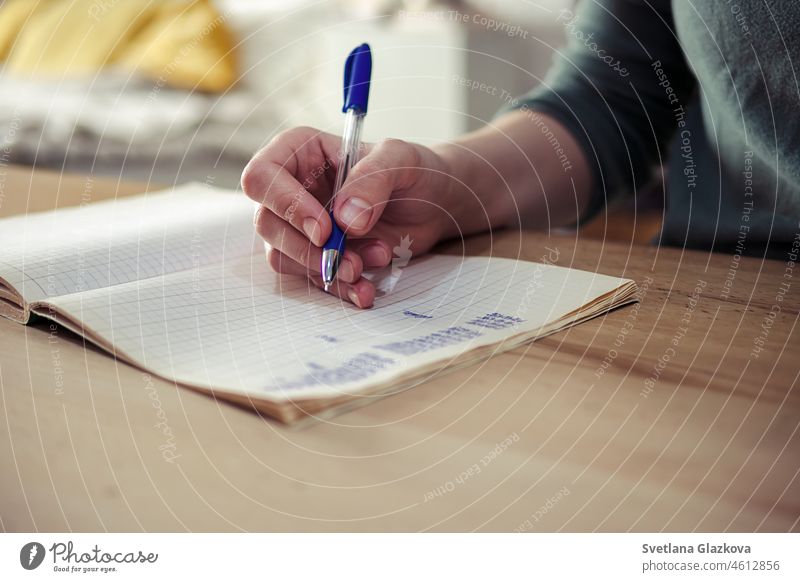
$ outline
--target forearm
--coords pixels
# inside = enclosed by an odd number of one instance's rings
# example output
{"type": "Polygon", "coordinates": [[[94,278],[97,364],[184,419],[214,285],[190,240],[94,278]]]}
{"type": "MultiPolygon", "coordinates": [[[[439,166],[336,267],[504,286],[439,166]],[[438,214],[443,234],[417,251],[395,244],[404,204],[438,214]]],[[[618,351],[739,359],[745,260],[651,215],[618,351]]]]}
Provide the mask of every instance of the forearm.
{"type": "Polygon", "coordinates": [[[577,221],[589,205],[590,191],[590,171],[583,152],[577,142],[567,130],[552,118],[522,110],[509,113],[490,125],[466,135],[454,142],[434,148],[445,161],[452,175],[444,206],[453,215],[444,225],[445,239],[518,224],[536,228],[563,226],[577,221]]]}

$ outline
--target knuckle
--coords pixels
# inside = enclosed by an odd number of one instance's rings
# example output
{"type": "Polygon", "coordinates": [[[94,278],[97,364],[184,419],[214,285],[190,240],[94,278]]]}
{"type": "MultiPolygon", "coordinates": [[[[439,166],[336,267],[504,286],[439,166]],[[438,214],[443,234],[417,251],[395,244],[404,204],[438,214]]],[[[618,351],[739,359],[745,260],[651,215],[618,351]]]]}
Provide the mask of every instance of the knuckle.
{"type": "Polygon", "coordinates": [[[264,212],[268,210],[264,206],[260,206],[255,209],[253,217],[253,223],[257,228],[262,221],[264,212]]]}
{"type": "Polygon", "coordinates": [[[310,267],[311,252],[311,248],[309,244],[304,244],[298,249],[297,260],[298,262],[305,267],[310,267]]]}
{"type": "Polygon", "coordinates": [[[402,140],[394,138],[386,138],[381,143],[382,147],[392,158],[405,165],[413,165],[418,158],[417,149],[411,144],[402,140]]]}
{"type": "Polygon", "coordinates": [[[279,172],[275,168],[269,161],[260,160],[259,156],[252,160],[245,169],[242,176],[241,183],[242,189],[249,198],[261,204],[268,204],[272,193],[272,185],[279,172]]]}
{"type": "Polygon", "coordinates": [[[257,199],[258,196],[263,196],[263,193],[259,193],[260,187],[260,181],[258,175],[258,171],[256,167],[258,163],[255,158],[248,163],[243,172],[240,180],[240,184],[243,191],[247,196],[253,199],[257,199]]]}
{"type": "Polygon", "coordinates": [[[276,196],[273,202],[274,206],[274,210],[278,215],[282,217],[284,221],[293,224],[300,218],[296,215],[302,201],[303,196],[301,192],[286,192],[276,196]]]}
{"type": "Polygon", "coordinates": [[[262,206],[257,209],[254,215],[254,220],[253,220],[256,232],[262,239],[267,239],[271,233],[272,213],[268,208],[262,206]]]}
{"type": "Polygon", "coordinates": [[[283,216],[286,220],[286,215],[293,214],[300,204],[302,200],[302,194],[299,192],[288,192],[281,188],[275,183],[279,173],[270,170],[265,172],[266,184],[262,186],[264,191],[257,200],[260,203],[278,215],[283,216]]]}
{"type": "Polygon", "coordinates": [[[405,141],[393,138],[389,138],[379,142],[379,147],[382,152],[380,159],[383,170],[389,170],[389,172],[378,172],[377,176],[398,186],[407,186],[414,182],[417,168],[422,167],[421,153],[417,147],[405,141]]]}
{"type": "Polygon", "coordinates": [[[267,147],[278,145],[293,144],[298,142],[302,144],[312,136],[318,133],[314,128],[307,126],[297,126],[278,132],[270,141],[267,147]]]}
{"type": "Polygon", "coordinates": [[[277,144],[282,144],[288,141],[290,141],[295,134],[297,128],[292,128],[288,129],[282,130],[275,134],[268,144],[265,149],[267,149],[277,144]]]}
{"type": "Polygon", "coordinates": [[[395,138],[384,138],[379,142],[382,149],[391,150],[397,151],[406,148],[409,144],[402,140],[395,138]]]}

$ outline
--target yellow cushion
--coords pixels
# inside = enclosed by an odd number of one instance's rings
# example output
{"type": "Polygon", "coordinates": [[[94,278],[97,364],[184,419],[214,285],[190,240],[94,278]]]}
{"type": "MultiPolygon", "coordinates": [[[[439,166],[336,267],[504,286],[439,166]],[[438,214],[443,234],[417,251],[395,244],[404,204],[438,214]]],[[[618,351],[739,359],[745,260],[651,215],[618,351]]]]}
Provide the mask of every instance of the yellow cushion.
{"type": "Polygon", "coordinates": [[[119,61],[146,74],[160,83],[191,89],[195,88],[208,91],[222,91],[233,85],[237,76],[233,39],[225,23],[224,17],[206,0],[191,3],[179,2],[164,2],[157,8],[152,22],[125,47],[119,61]]]}
{"type": "Polygon", "coordinates": [[[5,59],[9,51],[16,40],[20,31],[37,8],[37,2],[30,0],[7,0],[2,5],[0,12],[0,59],[5,59]]]}
{"type": "Polygon", "coordinates": [[[111,64],[138,71],[150,77],[159,84],[210,91],[224,91],[236,81],[236,66],[233,41],[223,18],[208,0],[12,0],[0,6],[0,49],[6,48],[7,71],[41,76],[87,75],[111,64]]]}

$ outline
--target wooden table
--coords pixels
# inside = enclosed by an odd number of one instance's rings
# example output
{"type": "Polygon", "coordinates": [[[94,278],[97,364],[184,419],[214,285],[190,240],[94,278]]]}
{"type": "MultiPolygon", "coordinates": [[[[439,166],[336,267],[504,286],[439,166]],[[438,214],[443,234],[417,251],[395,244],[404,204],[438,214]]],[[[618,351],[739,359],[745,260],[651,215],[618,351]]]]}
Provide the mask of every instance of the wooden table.
{"type": "MultiPolygon", "coordinates": [[[[732,257],[508,231],[467,241],[467,252],[539,260],[545,255],[559,264],[637,279],[642,302],[477,365],[441,376],[414,389],[308,428],[291,429],[208,397],[158,381],[88,346],[63,330],[51,336],[48,324],[28,327],[0,320],[0,468],[0,526],[4,530],[149,530],[284,530],[781,531],[800,530],[800,399],[797,384],[800,367],[800,333],[797,329],[800,286],[784,262],[743,258],[731,272],[732,257]],[[171,449],[164,437],[164,421],[173,435],[171,449]]],[[[36,175],[3,167],[0,215],[77,203],[142,189],[95,180],[36,175]]],[[[460,244],[447,247],[446,252],[461,252],[460,244]]]]}

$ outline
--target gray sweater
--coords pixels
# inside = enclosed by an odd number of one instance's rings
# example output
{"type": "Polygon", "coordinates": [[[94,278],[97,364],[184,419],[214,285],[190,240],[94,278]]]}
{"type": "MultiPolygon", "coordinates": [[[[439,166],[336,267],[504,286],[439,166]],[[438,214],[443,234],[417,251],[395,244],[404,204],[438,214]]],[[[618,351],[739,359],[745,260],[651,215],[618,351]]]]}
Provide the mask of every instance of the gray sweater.
{"type": "Polygon", "coordinates": [[[667,164],[666,209],[660,242],[667,244],[762,256],[783,257],[800,243],[800,43],[796,36],[800,26],[800,0],[583,0],[573,14],[564,10],[559,18],[569,37],[568,49],[559,55],[544,84],[516,103],[555,117],[579,139],[593,170],[593,200],[590,215],[614,198],[641,190],[653,177],[655,168],[667,164]]]}

